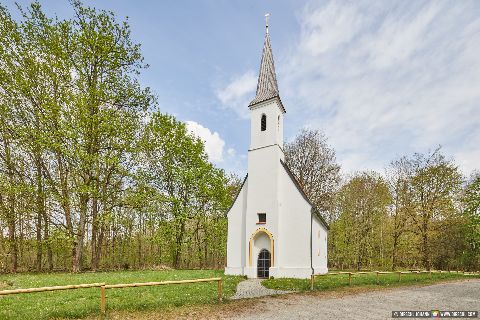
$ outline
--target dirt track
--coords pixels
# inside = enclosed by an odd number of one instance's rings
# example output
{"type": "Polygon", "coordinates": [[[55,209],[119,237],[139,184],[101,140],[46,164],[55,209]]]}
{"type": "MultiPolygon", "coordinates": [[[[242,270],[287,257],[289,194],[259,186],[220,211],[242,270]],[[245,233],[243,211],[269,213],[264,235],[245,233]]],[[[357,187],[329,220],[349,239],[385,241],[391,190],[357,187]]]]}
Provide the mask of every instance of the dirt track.
{"type": "Polygon", "coordinates": [[[421,287],[408,287],[355,294],[350,294],[338,297],[323,297],[319,295],[299,295],[293,294],[285,296],[264,298],[252,303],[252,308],[243,308],[237,311],[231,310],[227,317],[231,319],[316,319],[391,319],[392,310],[468,310],[480,311],[480,280],[473,279],[466,281],[445,283],[421,287]]]}

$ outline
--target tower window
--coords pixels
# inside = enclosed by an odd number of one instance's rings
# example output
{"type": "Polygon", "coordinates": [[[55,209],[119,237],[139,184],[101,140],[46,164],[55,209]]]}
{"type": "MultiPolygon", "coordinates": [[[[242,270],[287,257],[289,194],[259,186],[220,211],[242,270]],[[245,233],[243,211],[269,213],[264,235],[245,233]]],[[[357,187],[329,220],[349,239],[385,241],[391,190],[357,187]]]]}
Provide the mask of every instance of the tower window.
{"type": "Polygon", "coordinates": [[[258,213],[258,224],[265,224],[266,222],[266,213],[258,213]]]}
{"type": "Polygon", "coordinates": [[[261,131],[265,131],[266,130],[267,122],[266,115],[264,114],[262,114],[261,119],[261,131]]]}

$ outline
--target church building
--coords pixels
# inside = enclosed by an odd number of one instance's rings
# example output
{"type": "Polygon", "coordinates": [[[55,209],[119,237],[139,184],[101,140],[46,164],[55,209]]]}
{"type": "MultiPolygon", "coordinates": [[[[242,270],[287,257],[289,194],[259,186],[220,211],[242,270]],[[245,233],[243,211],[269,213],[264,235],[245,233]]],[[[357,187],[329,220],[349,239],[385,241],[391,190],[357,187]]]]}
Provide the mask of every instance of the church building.
{"type": "Polygon", "coordinates": [[[245,275],[249,278],[309,278],[311,274],[327,273],[327,236],[329,227],[317,209],[308,198],[285,162],[283,146],[283,127],[286,110],[280,98],[267,24],[256,95],[249,105],[251,119],[250,146],[248,153],[248,173],[234,202],[228,213],[227,265],[224,274],[233,275],[245,275]]]}

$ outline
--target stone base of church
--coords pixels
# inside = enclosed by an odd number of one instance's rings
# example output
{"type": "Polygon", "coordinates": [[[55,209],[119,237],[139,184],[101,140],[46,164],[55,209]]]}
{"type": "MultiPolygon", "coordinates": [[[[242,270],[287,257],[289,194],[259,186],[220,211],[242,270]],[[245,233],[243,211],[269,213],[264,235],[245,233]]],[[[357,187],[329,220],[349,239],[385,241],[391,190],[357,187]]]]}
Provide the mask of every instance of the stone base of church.
{"type": "MultiPolygon", "coordinates": [[[[310,267],[303,268],[299,267],[271,267],[269,270],[269,276],[276,278],[288,278],[307,279],[311,277],[312,271],[310,267]]],[[[257,269],[254,267],[244,267],[244,274],[249,278],[257,278],[257,269]]],[[[320,268],[314,269],[315,273],[325,273],[329,271],[326,268],[322,269],[320,268]]]]}
{"type": "Polygon", "coordinates": [[[225,267],[225,272],[224,270],[225,275],[244,275],[244,268],[242,267],[225,267]]]}
{"type": "MultiPolygon", "coordinates": [[[[288,278],[307,279],[311,277],[312,271],[310,267],[303,268],[299,267],[271,267],[269,270],[270,277],[279,278],[288,278]]],[[[257,278],[257,267],[225,267],[225,275],[244,275],[248,278],[257,278]]],[[[314,268],[314,274],[321,274],[328,273],[328,268],[324,267],[322,268],[314,268]]]]}

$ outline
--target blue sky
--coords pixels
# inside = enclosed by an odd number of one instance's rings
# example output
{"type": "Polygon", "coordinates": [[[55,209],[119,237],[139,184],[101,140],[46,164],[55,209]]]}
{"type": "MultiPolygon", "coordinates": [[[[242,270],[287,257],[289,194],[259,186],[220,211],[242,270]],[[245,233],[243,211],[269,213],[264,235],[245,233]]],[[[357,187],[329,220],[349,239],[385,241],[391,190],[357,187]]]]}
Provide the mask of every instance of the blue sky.
{"type": "MultiPolygon", "coordinates": [[[[157,93],[160,111],[170,113],[187,122],[190,129],[205,140],[210,159],[222,168],[242,174],[246,172],[246,156],[249,144],[248,103],[254,96],[264,34],[264,13],[270,12],[270,32],[281,97],[287,112],[285,120],[285,136],[288,142],[303,127],[323,130],[334,150],[345,174],[360,170],[376,170],[381,172],[388,163],[399,156],[428,151],[442,145],[444,153],[453,158],[466,175],[480,168],[480,1],[318,1],[150,1],[104,0],[84,2],[89,5],[114,11],[119,18],[129,17],[133,39],[141,44],[145,60],[151,66],[141,74],[142,83],[157,93]]],[[[71,17],[72,11],[67,1],[40,1],[47,12],[62,17],[71,17]]],[[[5,4],[16,12],[13,0],[5,4]]],[[[30,1],[20,1],[21,6],[30,1]]]]}

